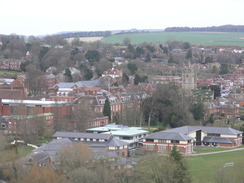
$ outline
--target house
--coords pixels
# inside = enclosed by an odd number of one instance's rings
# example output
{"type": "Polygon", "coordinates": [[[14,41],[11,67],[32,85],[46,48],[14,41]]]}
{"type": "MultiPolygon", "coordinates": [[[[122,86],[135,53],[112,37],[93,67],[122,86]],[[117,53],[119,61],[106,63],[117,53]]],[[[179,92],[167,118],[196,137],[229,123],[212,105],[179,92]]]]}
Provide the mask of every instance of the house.
{"type": "MultiPolygon", "coordinates": [[[[57,158],[60,150],[76,143],[81,143],[83,142],[78,142],[73,140],[69,138],[64,138],[60,139],[55,139],[48,143],[44,145],[39,147],[31,152],[28,156],[22,159],[22,162],[24,162],[24,166],[28,168],[33,166],[36,165],[40,167],[48,166],[51,167],[56,168],[56,165],[59,163],[57,158]]],[[[110,167],[110,169],[114,170],[123,169],[132,169],[133,165],[137,164],[136,163],[124,157],[119,156],[115,151],[107,151],[102,148],[97,148],[95,149],[90,147],[91,153],[91,160],[87,160],[88,165],[90,168],[97,165],[97,163],[106,163],[106,165],[110,167]]]]}
{"type": "Polygon", "coordinates": [[[186,154],[191,154],[193,151],[193,137],[191,137],[179,132],[170,132],[160,131],[147,136],[143,139],[143,147],[145,150],[152,151],[165,152],[169,152],[172,150],[173,146],[176,146],[181,153],[186,154]]]}
{"type": "Polygon", "coordinates": [[[57,156],[57,152],[63,148],[68,146],[74,144],[73,140],[72,140],[68,138],[63,138],[65,139],[60,139],[58,140],[56,139],[44,145],[39,147],[31,152],[27,157],[23,159],[24,165],[24,166],[29,167],[36,165],[40,167],[49,166],[54,167],[55,165],[55,161],[57,156]]]}
{"type": "Polygon", "coordinates": [[[68,132],[56,132],[53,136],[54,138],[59,139],[65,138],[69,138],[73,140],[78,142],[82,142],[92,149],[103,149],[109,152],[115,151],[119,155],[123,157],[127,157],[128,155],[128,143],[124,141],[119,140],[115,138],[110,134],[106,134],[88,133],[68,132]]]}
{"type": "Polygon", "coordinates": [[[57,77],[55,75],[51,74],[46,74],[48,75],[44,75],[43,77],[45,80],[48,87],[53,87],[56,83],[57,85],[58,80],[57,82],[57,77]]]}
{"type": "Polygon", "coordinates": [[[236,147],[242,145],[242,132],[231,128],[223,127],[217,127],[195,126],[183,126],[181,127],[175,128],[163,131],[157,132],[148,136],[143,139],[143,147],[148,150],[153,151],[160,151],[169,152],[174,145],[178,148],[181,153],[185,154],[189,154],[193,152],[193,146],[203,146],[226,147],[236,147]]]}
{"type": "Polygon", "coordinates": [[[144,130],[140,127],[131,127],[120,125],[106,125],[106,126],[94,128],[87,129],[86,131],[92,133],[109,134],[113,135],[116,139],[122,140],[129,143],[129,149],[139,147],[140,143],[140,142],[145,136],[149,134],[149,132],[145,130],[144,130]]]}
{"type": "Polygon", "coordinates": [[[79,81],[75,83],[73,82],[61,82],[53,86],[49,91],[50,98],[53,100],[62,101],[67,101],[65,102],[73,103],[74,101],[82,96],[92,96],[101,95],[101,88],[99,87],[98,86],[100,82],[99,80],[95,80],[91,81],[79,81]]]}
{"type": "Polygon", "coordinates": [[[22,70],[20,68],[21,64],[25,62],[25,59],[0,59],[0,69],[10,70],[14,70],[18,71],[22,70]]]}
{"type": "Polygon", "coordinates": [[[46,73],[49,74],[53,74],[53,72],[57,71],[57,68],[52,66],[53,67],[48,67],[50,68],[46,69],[46,73]]]}
{"type": "Polygon", "coordinates": [[[103,72],[102,77],[110,77],[114,79],[115,78],[116,78],[122,77],[122,71],[121,71],[117,69],[113,68],[111,69],[110,69],[106,71],[103,72]]]}

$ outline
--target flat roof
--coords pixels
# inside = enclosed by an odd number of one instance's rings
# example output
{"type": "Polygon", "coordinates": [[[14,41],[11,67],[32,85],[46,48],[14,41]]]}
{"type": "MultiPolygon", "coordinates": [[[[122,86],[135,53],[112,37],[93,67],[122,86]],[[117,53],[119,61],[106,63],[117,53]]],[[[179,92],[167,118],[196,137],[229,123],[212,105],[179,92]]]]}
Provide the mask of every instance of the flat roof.
{"type": "Polygon", "coordinates": [[[148,131],[140,129],[123,129],[125,130],[110,131],[102,133],[103,134],[112,134],[114,136],[133,136],[142,134],[149,133],[148,131]]]}
{"type": "Polygon", "coordinates": [[[63,101],[55,101],[39,100],[20,100],[16,99],[18,100],[14,99],[2,99],[2,103],[5,104],[18,104],[33,105],[57,105],[68,104],[67,102],[63,101]]]}
{"type": "Polygon", "coordinates": [[[134,130],[142,130],[142,127],[130,127],[122,125],[108,124],[110,125],[108,125],[101,127],[91,128],[85,130],[89,132],[90,132],[94,131],[92,132],[103,132],[112,131],[125,130],[129,130],[127,129],[134,130]]]}

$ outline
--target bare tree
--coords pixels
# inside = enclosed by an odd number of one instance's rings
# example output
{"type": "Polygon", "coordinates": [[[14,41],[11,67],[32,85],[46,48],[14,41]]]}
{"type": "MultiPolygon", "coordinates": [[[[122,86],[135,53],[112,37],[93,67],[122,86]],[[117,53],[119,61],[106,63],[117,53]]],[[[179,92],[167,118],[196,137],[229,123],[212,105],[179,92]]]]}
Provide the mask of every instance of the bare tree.
{"type": "Polygon", "coordinates": [[[43,74],[40,70],[36,69],[33,65],[29,65],[31,66],[28,66],[27,71],[26,81],[28,89],[29,89],[29,94],[35,96],[44,94],[47,88],[47,84],[45,78],[44,80],[43,74]]]}
{"type": "Polygon", "coordinates": [[[91,161],[92,155],[91,150],[86,145],[81,142],[78,143],[78,142],[63,148],[59,151],[57,153],[56,163],[58,167],[56,168],[62,172],[66,172],[67,173],[71,172],[76,169],[87,166],[87,165],[90,159],[91,161]]]}
{"type": "Polygon", "coordinates": [[[48,183],[59,183],[63,182],[64,178],[64,175],[61,174],[56,172],[55,171],[52,167],[41,167],[33,166],[33,167],[23,174],[22,174],[20,179],[17,181],[20,183],[27,183],[25,182],[32,183],[39,183],[43,182],[48,183]]]}

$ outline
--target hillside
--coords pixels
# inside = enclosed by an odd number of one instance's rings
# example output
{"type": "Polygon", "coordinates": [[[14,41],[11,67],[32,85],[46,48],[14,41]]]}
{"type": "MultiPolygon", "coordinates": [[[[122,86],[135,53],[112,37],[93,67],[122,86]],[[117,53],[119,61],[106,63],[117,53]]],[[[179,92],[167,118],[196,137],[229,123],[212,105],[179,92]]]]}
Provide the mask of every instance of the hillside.
{"type": "Polygon", "coordinates": [[[129,38],[133,44],[139,44],[145,42],[160,42],[175,41],[179,41],[188,42],[192,44],[201,45],[218,45],[239,46],[244,47],[244,32],[161,32],[157,33],[140,33],[126,34],[114,35],[103,39],[102,43],[123,43],[124,38],[129,38]]]}

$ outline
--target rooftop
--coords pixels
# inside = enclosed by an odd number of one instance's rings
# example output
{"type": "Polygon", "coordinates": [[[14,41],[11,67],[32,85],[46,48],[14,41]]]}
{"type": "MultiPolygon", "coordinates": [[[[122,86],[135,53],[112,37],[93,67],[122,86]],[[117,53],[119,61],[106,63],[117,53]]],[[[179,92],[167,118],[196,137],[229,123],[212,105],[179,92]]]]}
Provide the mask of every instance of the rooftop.
{"type": "Polygon", "coordinates": [[[53,136],[53,137],[70,138],[82,138],[97,139],[102,139],[106,140],[110,139],[111,135],[109,134],[103,134],[91,133],[87,133],[71,132],[56,132],[53,136]]]}
{"type": "Polygon", "coordinates": [[[61,101],[54,101],[38,100],[21,100],[15,99],[17,100],[11,99],[2,99],[2,103],[5,104],[3,103],[8,104],[23,104],[27,105],[25,104],[36,105],[54,105],[67,104],[67,102],[61,101]]]}
{"type": "Polygon", "coordinates": [[[193,138],[183,134],[183,133],[176,132],[172,132],[160,131],[161,132],[157,132],[145,137],[145,139],[153,139],[168,140],[176,140],[183,141],[192,140],[193,138]]]}
{"type": "Polygon", "coordinates": [[[238,130],[232,129],[234,128],[222,127],[215,127],[199,126],[183,126],[181,127],[176,128],[167,130],[163,131],[165,132],[176,132],[181,133],[186,135],[186,134],[199,130],[205,131],[203,132],[207,133],[218,134],[233,135],[242,134],[243,132],[238,130]]]}

